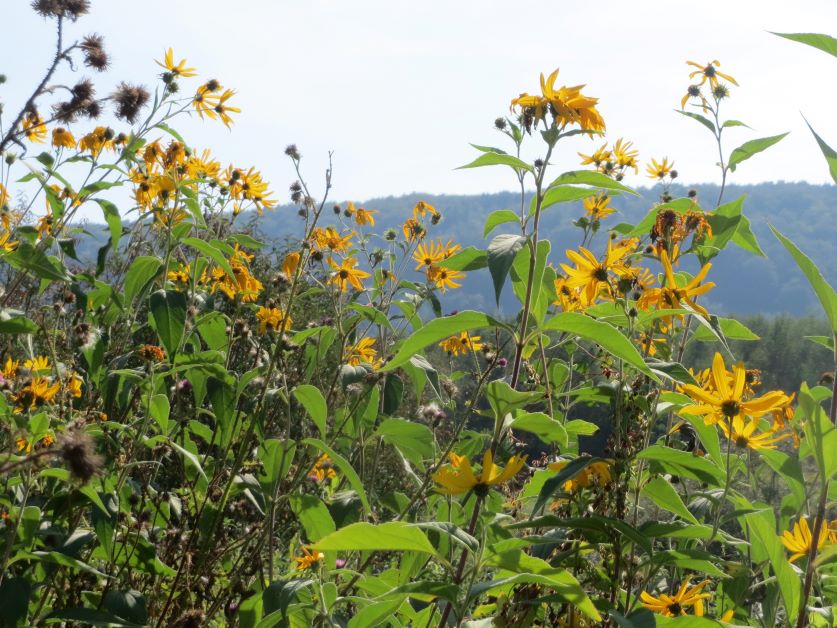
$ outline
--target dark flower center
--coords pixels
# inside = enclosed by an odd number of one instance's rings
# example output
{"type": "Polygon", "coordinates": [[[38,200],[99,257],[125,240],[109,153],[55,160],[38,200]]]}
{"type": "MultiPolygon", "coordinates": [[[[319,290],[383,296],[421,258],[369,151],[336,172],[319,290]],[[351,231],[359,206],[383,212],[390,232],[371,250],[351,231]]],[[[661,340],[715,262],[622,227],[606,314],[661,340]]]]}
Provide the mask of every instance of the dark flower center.
{"type": "Polygon", "coordinates": [[[594,278],[598,281],[604,282],[608,280],[608,276],[607,269],[603,266],[598,266],[593,270],[592,274],[593,278],[594,278]]]}
{"type": "Polygon", "coordinates": [[[669,611],[670,612],[674,615],[680,615],[682,611],[682,607],[679,603],[675,602],[674,602],[667,607],[669,611]]]}
{"type": "Polygon", "coordinates": [[[741,408],[739,402],[735,400],[726,400],[721,405],[721,410],[724,415],[728,417],[732,417],[737,416],[740,412],[741,408]]]}

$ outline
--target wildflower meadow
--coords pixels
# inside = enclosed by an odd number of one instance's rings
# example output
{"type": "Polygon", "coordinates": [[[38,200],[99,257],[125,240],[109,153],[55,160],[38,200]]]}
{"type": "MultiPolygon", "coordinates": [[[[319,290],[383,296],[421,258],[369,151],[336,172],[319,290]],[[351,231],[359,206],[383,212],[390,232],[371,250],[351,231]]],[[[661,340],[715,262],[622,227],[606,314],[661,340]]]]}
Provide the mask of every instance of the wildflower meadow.
{"type": "MultiPolygon", "coordinates": [[[[332,197],[332,168],[312,176],[296,144],[283,150],[298,178],[269,183],[255,164],[226,162],[223,149],[180,134],[177,123],[188,116],[233,129],[242,115],[235,86],[177,48],[148,53],[155,85],[123,81],[109,94],[98,93],[96,77],[109,69],[106,33],[68,41],[63,27],[95,9],[88,0],[36,0],[31,7],[55,27],[54,59],[21,108],[0,113],[0,624],[4,626],[341,626],[540,626],[585,627],[834,626],[837,600],[837,440],[834,374],[791,391],[762,386],[762,373],[737,358],[729,342],[754,336],[743,323],[712,313],[713,260],[732,246],[763,256],[743,198],[730,198],[726,187],[748,159],[769,160],[786,133],[761,136],[724,111],[739,89],[734,60],[701,59],[683,64],[682,99],[670,105],[713,138],[705,159],[718,163],[718,198],[673,197],[676,164],[664,154],[641,159],[628,134],[613,136],[586,86],[564,86],[558,69],[534,67],[504,103],[460,175],[491,167],[520,193],[518,205],[483,215],[485,245],[464,247],[445,232],[445,208],[424,200],[403,208],[396,228],[380,228],[381,210],[332,197]],[[472,273],[487,269],[493,297],[512,292],[520,305],[511,315],[446,307],[445,300],[472,273]],[[620,199],[637,194],[624,179],[638,173],[659,186],[660,197],[636,225],[617,220],[620,199]],[[577,246],[559,251],[538,229],[546,211],[575,227],[577,246]],[[296,235],[286,242],[269,242],[259,230],[260,216],[279,211],[296,235]],[[688,348],[696,342],[712,343],[710,364],[688,364],[688,348]],[[101,213],[94,225],[78,221],[82,207],[101,213]],[[603,446],[592,454],[582,443],[595,435],[603,446]],[[94,255],[83,255],[80,243],[94,241],[94,255]]],[[[833,354],[837,329],[837,294],[801,246],[772,229],[821,304],[831,334],[810,339],[833,354]]],[[[784,34],[789,39],[837,57],[837,41],[828,35],[784,34]]],[[[837,183],[837,152],[812,128],[811,151],[821,151],[837,183]]]]}

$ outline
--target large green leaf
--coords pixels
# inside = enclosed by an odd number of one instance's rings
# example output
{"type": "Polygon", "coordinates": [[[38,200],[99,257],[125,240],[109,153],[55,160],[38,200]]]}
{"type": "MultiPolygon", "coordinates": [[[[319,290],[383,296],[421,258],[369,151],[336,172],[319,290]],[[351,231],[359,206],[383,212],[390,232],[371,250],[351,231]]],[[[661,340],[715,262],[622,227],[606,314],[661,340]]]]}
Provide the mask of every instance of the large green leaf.
{"type": "Polygon", "coordinates": [[[492,230],[499,225],[511,222],[519,222],[520,218],[517,213],[512,210],[506,209],[494,210],[487,218],[485,223],[483,237],[487,237],[492,230]]]}
{"type": "Polygon", "coordinates": [[[499,326],[506,327],[505,325],[481,312],[466,310],[451,316],[434,319],[418,329],[404,341],[393,358],[380,369],[384,371],[390,371],[409,361],[412,356],[434,342],[438,342],[450,336],[473,329],[484,328],[499,326]]]}
{"type": "Polygon", "coordinates": [[[433,435],[429,428],[425,425],[398,418],[388,418],[383,420],[374,434],[382,438],[385,442],[395,447],[411,462],[423,471],[425,460],[433,457],[434,450],[433,443],[433,435]]]}
{"type": "Polygon", "coordinates": [[[800,604],[805,602],[801,599],[801,590],[800,579],[787,559],[784,546],[776,532],[772,512],[766,511],[761,511],[743,516],[752,536],[751,542],[761,544],[770,563],[779,586],[788,618],[796,618],[799,612],[800,604]]]}
{"type": "Polygon", "coordinates": [[[772,32],[772,34],[794,41],[805,44],[837,57],[837,39],[831,36],[825,34],[809,33],[782,33],[772,32]]]}
{"type": "Polygon", "coordinates": [[[414,551],[431,554],[437,554],[435,549],[420,529],[406,522],[394,521],[377,525],[365,522],[353,523],[330,534],[321,539],[314,545],[315,549],[322,551],[414,551]]]}
{"type": "Polygon", "coordinates": [[[831,325],[833,333],[837,333],[837,294],[831,285],[826,281],[821,272],[811,259],[796,246],[791,240],[787,238],[771,225],[771,230],[790,253],[799,267],[802,271],[816,294],[831,325]]]}
{"type": "Polygon", "coordinates": [[[313,495],[291,495],[289,499],[292,510],[299,520],[307,536],[309,541],[315,542],[336,531],[335,524],[327,508],[320,498],[313,495]]]}
{"type": "Polygon", "coordinates": [[[560,422],[550,417],[544,413],[536,412],[534,413],[524,413],[514,418],[509,427],[512,429],[520,430],[534,434],[543,442],[550,445],[557,444],[564,448],[567,446],[568,436],[566,430],[560,422]]]}
{"type": "Polygon", "coordinates": [[[729,157],[727,165],[728,169],[733,172],[739,164],[782,140],[789,133],[785,133],[777,135],[748,141],[732,151],[729,157]]]}
{"type": "Polygon", "coordinates": [[[832,180],[837,184],[837,151],[834,151],[813,129],[806,119],[805,122],[811,132],[814,136],[817,143],[826,160],[832,180]]]}
{"type": "Polygon", "coordinates": [[[496,165],[506,165],[511,167],[517,171],[523,170],[529,172],[534,172],[533,167],[522,160],[511,155],[492,152],[486,152],[470,163],[460,167],[457,169],[462,169],[496,165]]]}
{"type": "Polygon", "coordinates": [[[15,269],[27,272],[41,279],[52,281],[69,281],[71,278],[63,264],[53,256],[48,256],[42,251],[23,239],[13,251],[4,255],[2,259],[15,269]]]}
{"type": "Polygon", "coordinates": [[[293,396],[301,403],[306,410],[322,436],[325,437],[326,433],[327,407],[326,401],[320,390],[314,386],[306,384],[302,384],[293,389],[293,396]]]}
{"type": "Polygon", "coordinates": [[[711,121],[705,117],[699,114],[678,109],[675,109],[675,111],[685,116],[692,118],[700,123],[708,129],[715,135],[716,131],[715,124],[711,121]]]}
{"type": "Polygon", "coordinates": [[[549,188],[565,185],[588,185],[593,187],[611,190],[616,190],[637,196],[641,196],[638,192],[601,173],[593,171],[570,171],[562,174],[551,183],[549,188]]]}
{"type": "Polygon", "coordinates": [[[685,505],[673,486],[666,479],[658,477],[653,479],[644,486],[642,490],[642,494],[650,499],[661,508],[678,516],[694,524],[698,524],[698,521],[685,505]]]}
{"type": "Polygon", "coordinates": [[[143,292],[158,273],[162,267],[162,263],[158,258],[150,256],[138,256],[132,263],[126,274],[124,282],[124,292],[126,304],[132,303],[133,299],[143,292]]]}
{"type": "Polygon", "coordinates": [[[656,382],[660,381],[657,375],[652,372],[645,362],[637,349],[620,330],[609,324],[575,312],[562,312],[548,320],[542,327],[542,331],[559,331],[572,334],[596,343],[608,352],[647,375],[656,382]]]}
{"type": "Polygon", "coordinates": [[[518,253],[527,242],[527,238],[521,235],[509,234],[500,234],[495,237],[487,247],[487,260],[489,271],[492,277],[497,306],[499,304],[500,296],[506,279],[518,253]]]}
{"type": "Polygon", "coordinates": [[[652,461],[660,465],[665,472],[688,477],[697,481],[716,484],[723,482],[725,474],[723,470],[704,457],[696,456],[690,452],[675,449],[658,444],[654,444],[641,451],[636,457],[652,461]]]}
{"type": "Polygon", "coordinates": [[[438,264],[447,268],[455,270],[472,271],[484,268],[488,265],[487,252],[470,246],[448,258],[440,261],[438,264]]]}
{"type": "Polygon", "coordinates": [[[150,313],[156,330],[162,344],[166,350],[170,360],[174,359],[184,335],[185,329],[187,302],[186,294],[182,292],[160,290],[153,293],[150,298],[150,313]]]}

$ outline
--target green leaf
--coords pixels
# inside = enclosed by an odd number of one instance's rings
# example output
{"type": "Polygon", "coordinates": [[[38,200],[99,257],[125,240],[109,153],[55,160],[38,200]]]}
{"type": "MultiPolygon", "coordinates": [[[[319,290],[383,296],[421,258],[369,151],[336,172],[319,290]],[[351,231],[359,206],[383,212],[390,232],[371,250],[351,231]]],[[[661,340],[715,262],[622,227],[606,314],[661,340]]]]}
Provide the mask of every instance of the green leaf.
{"type": "Polygon", "coordinates": [[[150,415],[158,424],[163,433],[167,433],[168,429],[170,410],[170,406],[168,396],[164,394],[155,394],[151,396],[148,409],[150,415]]]}
{"type": "Polygon", "coordinates": [[[492,380],[486,387],[486,397],[494,412],[495,417],[501,419],[511,412],[543,399],[543,394],[535,391],[523,392],[514,389],[506,382],[502,380],[492,380]]]}
{"type": "Polygon", "coordinates": [[[197,456],[192,452],[186,449],[177,443],[170,439],[167,439],[168,444],[173,448],[180,452],[184,456],[185,462],[196,470],[205,481],[207,481],[207,477],[197,456]]]}
{"type": "Polygon", "coordinates": [[[46,254],[23,239],[13,251],[4,255],[3,260],[15,269],[27,272],[41,279],[52,281],[69,281],[71,278],[63,264],[55,258],[46,254]]]}
{"type": "Polygon", "coordinates": [[[832,180],[837,184],[837,154],[814,130],[805,118],[803,117],[809,129],[814,136],[817,143],[827,162],[832,180]]]}
{"type": "Polygon", "coordinates": [[[396,374],[391,374],[386,377],[383,395],[383,413],[387,415],[392,415],[396,413],[401,403],[404,390],[404,384],[402,379],[396,374]]]}
{"type": "Polygon", "coordinates": [[[661,508],[678,516],[694,524],[698,524],[697,520],[687,508],[678,494],[671,484],[665,479],[661,477],[657,477],[648,482],[642,490],[642,494],[650,499],[661,508]]]}
{"type": "Polygon", "coordinates": [[[801,592],[800,579],[786,557],[785,549],[776,532],[772,512],[763,511],[746,515],[742,518],[746,523],[752,536],[751,542],[761,544],[773,569],[785,606],[787,616],[793,618],[798,616],[800,604],[805,603],[801,598],[801,592]]]}
{"type": "Polygon", "coordinates": [[[103,602],[106,609],[122,619],[133,622],[140,625],[144,625],[148,620],[148,613],[145,599],[141,593],[135,590],[123,591],[110,590],[105,594],[103,602]]]}
{"type": "Polygon", "coordinates": [[[515,257],[527,242],[527,238],[521,235],[509,234],[500,234],[495,237],[487,247],[487,263],[493,282],[497,306],[505,281],[514,262],[515,257]]]}
{"type": "Polygon", "coordinates": [[[742,195],[738,199],[720,206],[706,217],[712,228],[713,236],[707,239],[698,248],[699,257],[702,264],[709,260],[723,250],[736,233],[740,225],[742,217],[742,210],[746,195],[742,195]]]}
{"type": "Polygon", "coordinates": [[[255,628],[273,628],[287,625],[287,622],[282,622],[291,603],[297,600],[298,592],[314,584],[314,580],[308,579],[292,579],[285,581],[274,581],[265,589],[262,595],[265,617],[257,624],[255,628]]]}
{"type": "Polygon", "coordinates": [[[770,225],[772,231],[789,252],[806,277],[817,296],[830,323],[833,332],[837,334],[837,294],[831,285],[826,281],[818,267],[791,241],[770,225]]]}
{"type": "Polygon", "coordinates": [[[327,508],[320,498],[313,495],[291,495],[289,499],[291,508],[305,531],[309,541],[315,542],[336,531],[335,524],[327,508]]]}
{"type": "MultiPolygon", "coordinates": [[[[541,201],[541,209],[542,211],[553,205],[560,203],[578,201],[596,195],[597,191],[593,189],[566,185],[560,185],[546,190],[541,201]]],[[[537,205],[537,197],[533,195],[530,205],[530,215],[534,213],[537,205]]]]}
{"type": "Polygon", "coordinates": [[[436,555],[436,551],[423,532],[417,527],[403,521],[395,521],[376,525],[364,522],[353,523],[330,534],[319,540],[314,546],[315,550],[324,551],[413,551],[436,555]]]}
{"type": "Polygon", "coordinates": [[[739,147],[733,150],[728,159],[727,168],[732,172],[734,172],[738,164],[750,158],[756,154],[763,151],[782,140],[789,133],[784,133],[779,135],[756,139],[746,142],[739,147]]]}
{"type": "Polygon", "coordinates": [[[185,330],[187,303],[186,294],[182,292],[160,290],[153,293],[150,298],[150,314],[159,338],[167,353],[171,361],[179,349],[185,330]]]}
{"type": "Polygon", "coordinates": [[[683,451],[657,444],[654,444],[641,451],[636,458],[650,460],[660,465],[665,472],[685,476],[700,482],[716,484],[723,483],[725,475],[724,471],[710,461],[703,457],[695,455],[687,451],[683,451]]]}
{"type": "Polygon", "coordinates": [[[553,476],[544,482],[532,512],[530,518],[534,517],[546,503],[550,499],[557,493],[563,492],[563,486],[567,481],[572,479],[586,467],[595,462],[602,462],[603,458],[591,457],[586,456],[573,459],[553,476]]]}
{"type": "Polygon", "coordinates": [[[111,613],[105,611],[86,608],[74,608],[72,609],[56,610],[45,617],[44,622],[48,624],[62,622],[79,623],[88,626],[122,627],[139,628],[144,625],[120,619],[111,613]]]}
{"type": "Polygon", "coordinates": [[[488,265],[488,260],[486,252],[475,247],[470,246],[448,258],[439,262],[438,265],[454,270],[471,271],[477,270],[484,268],[488,265]]]}
{"type": "Polygon", "coordinates": [[[441,533],[447,536],[462,546],[475,553],[479,550],[479,541],[474,537],[463,530],[454,524],[446,521],[436,522],[420,522],[412,524],[424,530],[429,530],[441,533]]]}
{"type": "Polygon", "coordinates": [[[363,484],[349,461],[322,441],[318,439],[310,438],[302,439],[302,443],[315,447],[323,453],[328,454],[334,464],[345,476],[350,485],[357,493],[366,512],[370,514],[371,510],[363,484]]]}
{"type": "Polygon", "coordinates": [[[433,435],[430,429],[425,425],[398,418],[388,418],[383,420],[374,434],[383,439],[383,441],[399,450],[406,458],[424,472],[424,460],[432,458],[434,453],[433,435]]]}
{"type": "Polygon", "coordinates": [[[637,196],[641,196],[638,192],[601,173],[590,171],[570,171],[562,174],[550,184],[549,188],[565,185],[588,185],[593,187],[611,190],[616,190],[637,196]]]}
{"type": "Polygon", "coordinates": [[[804,336],[802,337],[833,352],[835,351],[834,336],[804,336]]]}
{"type": "Polygon", "coordinates": [[[295,387],[292,393],[297,400],[302,404],[317,427],[321,435],[325,437],[327,429],[327,404],[325,399],[321,392],[317,387],[307,384],[303,384],[295,387]]]}
{"type": "MultiPolygon", "coordinates": [[[[35,322],[24,316],[15,316],[10,318],[0,319],[0,333],[7,334],[15,334],[15,335],[36,333],[39,328],[35,322]]],[[[1,316],[6,313],[0,313],[1,316]]]]}
{"type": "MultiPolygon", "coordinates": [[[[813,396],[807,386],[803,383],[799,396],[799,407],[805,419],[804,424],[806,442],[812,451],[821,475],[829,483],[837,471],[837,426],[834,426],[822,406],[813,396]]],[[[830,403],[836,403],[833,399],[830,403]]]]}
{"type": "Polygon", "coordinates": [[[744,250],[761,257],[766,257],[766,255],[760,246],[756,237],[751,228],[751,224],[749,218],[742,214],[736,230],[730,241],[744,250]]]}
{"type": "Polygon", "coordinates": [[[403,342],[393,358],[379,370],[386,372],[393,370],[408,361],[419,351],[431,344],[468,330],[498,326],[506,328],[505,325],[481,312],[466,310],[451,316],[436,318],[418,329],[403,342]]]}
{"type": "Polygon", "coordinates": [[[520,430],[534,434],[543,442],[548,445],[557,444],[563,448],[567,448],[568,437],[567,432],[562,424],[544,413],[537,412],[535,413],[526,413],[515,417],[509,426],[512,429],[520,430]]]}
{"type": "Polygon", "coordinates": [[[837,39],[831,36],[825,34],[809,33],[784,33],[770,32],[773,34],[787,39],[793,41],[799,42],[815,48],[837,57],[837,39]]]}
{"type": "Polygon", "coordinates": [[[693,119],[697,121],[707,128],[712,132],[714,137],[716,132],[716,128],[714,123],[705,117],[699,114],[692,112],[676,109],[674,110],[682,115],[683,115],[693,119]]]}
{"type": "Polygon", "coordinates": [[[635,346],[615,327],[609,324],[575,312],[562,312],[547,321],[542,327],[542,331],[559,331],[569,333],[594,342],[613,355],[638,369],[655,381],[660,381],[657,375],[652,372],[635,346]]]}
{"type": "Polygon", "coordinates": [[[6,578],[0,587],[0,619],[3,619],[2,624],[8,626],[15,626],[27,616],[29,598],[31,593],[31,585],[25,578],[6,578]]]}
{"type": "Polygon", "coordinates": [[[226,257],[221,250],[209,243],[198,238],[189,237],[182,240],[183,244],[187,245],[199,251],[210,258],[232,278],[235,279],[235,275],[226,257]]]}
{"type": "Polygon", "coordinates": [[[741,127],[752,128],[743,122],[738,120],[732,119],[728,119],[721,124],[722,128],[741,127]]]}
{"type": "Polygon", "coordinates": [[[122,233],[122,220],[118,208],[111,202],[104,199],[96,198],[95,200],[101,207],[106,222],[109,228],[110,236],[110,242],[111,246],[114,251],[118,250],[120,240],[122,233]]]}
{"type": "Polygon", "coordinates": [[[150,256],[139,256],[132,263],[126,274],[124,282],[124,292],[126,304],[130,303],[140,294],[145,290],[158,273],[162,267],[162,263],[158,258],[150,256]]]}
{"type": "MultiPolygon", "coordinates": [[[[759,340],[759,337],[742,323],[735,319],[717,317],[718,325],[724,337],[729,340],[743,340],[748,341],[759,340]]],[[[704,342],[713,342],[718,340],[717,336],[704,326],[695,328],[692,337],[693,340],[704,342]]]]}
{"type": "Polygon", "coordinates": [[[471,168],[494,165],[506,165],[511,167],[517,171],[523,170],[529,172],[534,172],[534,168],[524,161],[510,155],[492,152],[486,152],[473,161],[456,169],[462,169],[471,168]]]}
{"type": "Polygon", "coordinates": [[[501,209],[491,213],[486,220],[485,224],[483,237],[487,237],[492,230],[499,225],[512,222],[519,222],[520,219],[517,213],[508,209],[501,209]]]}

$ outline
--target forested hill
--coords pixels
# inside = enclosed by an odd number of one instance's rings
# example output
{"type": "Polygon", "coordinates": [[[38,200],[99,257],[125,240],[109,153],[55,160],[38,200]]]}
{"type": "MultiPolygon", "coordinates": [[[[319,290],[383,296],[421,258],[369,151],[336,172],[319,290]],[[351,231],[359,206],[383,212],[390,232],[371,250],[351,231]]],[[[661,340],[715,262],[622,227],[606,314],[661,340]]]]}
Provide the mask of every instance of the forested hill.
{"type": "MultiPolygon", "coordinates": [[[[753,185],[730,185],[725,192],[725,203],[746,194],[744,210],[767,257],[757,257],[732,245],[716,258],[709,278],[718,284],[703,302],[718,314],[787,313],[797,315],[818,314],[818,305],[802,274],[768,228],[770,223],[795,241],[815,262],[832,283],[837,282],[837,190],[834,186],[779,182],[753,185]]],[[[378,210],[376,231],[399,226],[406,218],[417,199],[430,202],[443,213],[443,221],[435,230],[436,235],[462,244],[486,248],[483,227],[486,217],[494,210],[520,208],[519,193],[508,192],[482,195],[439,195],[414,193],[402,196],[363,200],[362,207],[378,210]]],[[[552,206],[542,218],[542,234],[553,242],[551,260],[556,265],[565,259],[563,250],[580,244],[580,230],[571,223],[584,212],[579,203],[552,206]]],[[[445,300],[445,308],[494,309],[493,289],[486,270],[469,275],[462,289],[450,292],[445,300]]],[[[659,197],[660,187],[640,189],[643,197],[619,196],[612,203],[621,212],[606,219],[610,224],[639,221],[659,197]]],[[[258,224],[265,237],[280,240],[297,233],[300,226],[292,209],[283,207],[264,215],[258,224]]],[[[716,185],[695,185],[703,209],[712,209],[719,193],[716,185]]],[[[516,303],[508,288],[501,302],[502,313],[514,314],[516,303]]],[[[672,190],[673,197],[686,196],[688,188],[676,185],[672,190]]],[[[493,234],[501,233],[513,225],[501,225],[493,234]]]]}

